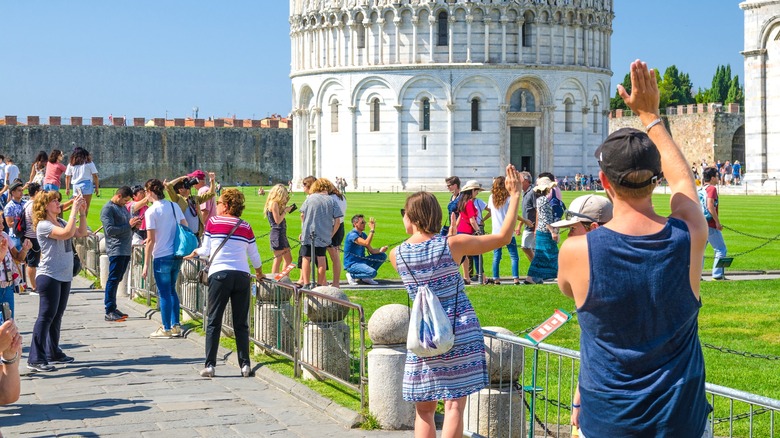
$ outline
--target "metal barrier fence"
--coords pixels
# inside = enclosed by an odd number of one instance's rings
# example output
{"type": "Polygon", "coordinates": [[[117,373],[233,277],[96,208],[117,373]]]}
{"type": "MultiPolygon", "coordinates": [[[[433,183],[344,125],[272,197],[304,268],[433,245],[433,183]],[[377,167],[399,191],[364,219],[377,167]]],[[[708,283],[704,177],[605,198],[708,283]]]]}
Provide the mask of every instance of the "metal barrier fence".
{"type": "MultiPolygon", "coordinates": [[[[573,396],[576,389],[580,355],[577,351],[543,343],[535,345],[526,339],[489,330],[482,330],[485,337],[491,386],[468,399],[464,421],[467,435],[477,437],[529,437],[544,436],[565,438],[571,436],[570,415],[573,396]],[[537,371],[535,377],[532,358],[535,350],[539,353],[537,371]],[[534,427],[529,429],[529,420],[534,427]]],[[[708,420],[716,437],[775,437],[780,431],[780,427],[775,420],[775,416],[780,413],[780,401],[734,389],[707,383],[706,390],[709,401],[714,409],[708,420]]]]}
{"type": "MultiPolygon", "coordinates": [[[[293,361],[295,377],[318,379],[327,378],[337,381],[357,391],[360,397],[361,407],[366,408],[366,321],[362,307],[341,297],[299,288],[292,285],[266,280],[258,283],[255,279],[252,284],[252,303],[248,315],[250,338],[254,345],[266,351],[286,357],[293,361]]],[[[195,317],[202,318],[204,327],[207,323],[207,287],[197,282],[197,274],[201,265],[199,261],[183,260],[176,289],[179,294],[181,308],[195,317]]],[[[146,279],[142,278],[144,255],[144,247],[136,245],[133,249],[130,267],[130,290],[133,295],[144,297],[149,307],[159,310],[159,303],[151,300],[158,295],[150,270],[146,279]]],[[[233,334],[232,308],[229,303],[224,312],[222,330],[229,335],[233,334]]]]}
{"type": "Polygon", "coordinates": [[[100,248],[102,237],[100,234],[89,233],[87,236],[73,239],[73,243],[82,265],[82,268],[95,277],[100,277],[100,248]]]}

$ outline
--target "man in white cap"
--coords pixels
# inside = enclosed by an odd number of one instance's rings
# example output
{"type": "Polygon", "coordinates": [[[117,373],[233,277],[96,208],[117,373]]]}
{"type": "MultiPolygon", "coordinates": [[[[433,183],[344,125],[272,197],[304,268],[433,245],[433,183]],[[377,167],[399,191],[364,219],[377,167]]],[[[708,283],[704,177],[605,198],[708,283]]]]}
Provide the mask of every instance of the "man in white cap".
{"type": "Polygon", "coordinates": [[[612,214],[613,208],[612,204],[606,197],[591,194],[577,197],[572,201],[568,209],[564,211],[562,220],[552,223],[551,227],[562,229],[564,228],[569,229],[569,237],[580,236],[605,224],[612,219],[612,214]]]}

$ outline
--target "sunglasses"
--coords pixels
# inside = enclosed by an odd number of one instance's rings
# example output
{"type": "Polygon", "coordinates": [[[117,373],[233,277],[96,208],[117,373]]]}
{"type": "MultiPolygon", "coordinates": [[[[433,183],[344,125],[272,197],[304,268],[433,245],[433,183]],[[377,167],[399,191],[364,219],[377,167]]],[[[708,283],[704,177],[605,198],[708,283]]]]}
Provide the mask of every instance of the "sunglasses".
{"type": "Polygon", "coordinates": [[[402,217],[405,217],[406,213],[405,209],[401,208],[403,209],[400,209],[400,213],[402,217]]]}
{"type": "Polygon", "coordinates": [[[570,220],[574,217],[586,219],[591,222],[595,223],[599,221],[596,220],[589,216],[567,210],[565,210],[564,215],[566,220],[570,220]]]}

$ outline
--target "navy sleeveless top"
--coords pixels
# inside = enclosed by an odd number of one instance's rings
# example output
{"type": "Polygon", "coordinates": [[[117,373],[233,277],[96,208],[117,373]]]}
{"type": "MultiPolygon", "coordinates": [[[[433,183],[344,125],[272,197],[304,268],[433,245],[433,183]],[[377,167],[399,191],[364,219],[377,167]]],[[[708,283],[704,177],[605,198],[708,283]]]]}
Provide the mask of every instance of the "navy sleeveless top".
{"type": "Polygon", "coordinates": [[[657,234],[638,236],[623,235],[603,226],[587,234],[590,268],[590,283],[587,298],[578,311],[581,334],[581,357],[579,382],[581,401],[580,425],[585,437],[699,437],[703,434],[707,418],[711,408],[706,399],[704,362],[698,335],[698,313],[702,303],[694,297],[690,284],[690,235],[686,224],[680,220],[668,217],[667,225],[657,234]]]}

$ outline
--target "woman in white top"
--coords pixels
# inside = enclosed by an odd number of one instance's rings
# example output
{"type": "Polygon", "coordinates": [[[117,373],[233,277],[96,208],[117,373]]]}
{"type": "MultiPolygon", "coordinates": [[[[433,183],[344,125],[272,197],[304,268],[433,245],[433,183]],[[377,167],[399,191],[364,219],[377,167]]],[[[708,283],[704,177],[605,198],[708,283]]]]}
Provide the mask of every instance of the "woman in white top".
{"type": "MultiPolygon", "coordinates": [[[[506,188],[504,175],[494,178],[490,197],[488,203],[492,227],[492,234],[500,234],[504,222],[508,211],[510,194],[506,188]]],[[[513,236],[510,242],[506,246],[510,256],[511,262],[511,271],[514,284],[520,285],[518,264],[519,260],[517,246],[515,237],[513,236]]],[[[502,256],[502,248],[500,247],[493,250],[493,262],[492,269],[493,277],[486,282],[489,284],[500,284],[500,264],[502,256]]],[[[521,234],[521,227],[522,223],[533,224],[518,214],[518,224],[514,232],[516,236],[521,234]]]]}
{"type": "Polygon", "coordinates": [[[223,315],[229,300],[232,308],[233,325],[241,374],[244,378],[251,374],[249,348],[249,329],[248,316],[251,297],[250,288],[252,280],[247,259],[251,260],[257,281],[261,281],[263,277],[262,264],[251,225],[239,218],[245,207],[245,196],[237,189],[225,189],[216,203],[217,215],[210,218],[206,225],[202,245],[185,258],[192,259],[196,257],[211,258],[208,274],[208,283],[206,345],[206,355],[205,368],[199,373],[203,377],[214,377],[223,315]]]}
{"type": "Polygon", "coordinates": [[[43,186],[48,162],[48,156],[47,152],[42,150],[37,154],[35,159],[31,167],[30,178],[29,176],[28,183],[36,183],[43,186]]]}
{"type": "Polygon", "coordinates": [[[180,302],[175,289],[181,263],[181,259],[174,257],[174,242],[178,223],[187,226],[186,221],[180,207],[176,204],[165,199],[163,182],[158,179],[149,179],[145,185],[148,199],[153,204],[145,211],[145,221],[147,229],[147,237],[143,275],[147,279],[149,267],[152,266],[154,278],[158,291],[159,306],[163,325],[150,335],[151,338],[161,338],[182,337],[182,331],[180,325],[180,302]]]}
{"type": "Polygon", "coordinates": [[[71,155],[70,160],[65,172],[66,178],[65,177],[66,196],[70,196],[71,191],[70,188],[72,183],[75,193],[79,193],[85,198],[87,215],[89,212],[89,208],[93,194],[99,197],[99,187],[98,172],[92,160],[90,153],[85,149],[80,147],[76,147],[71,155]]]}

